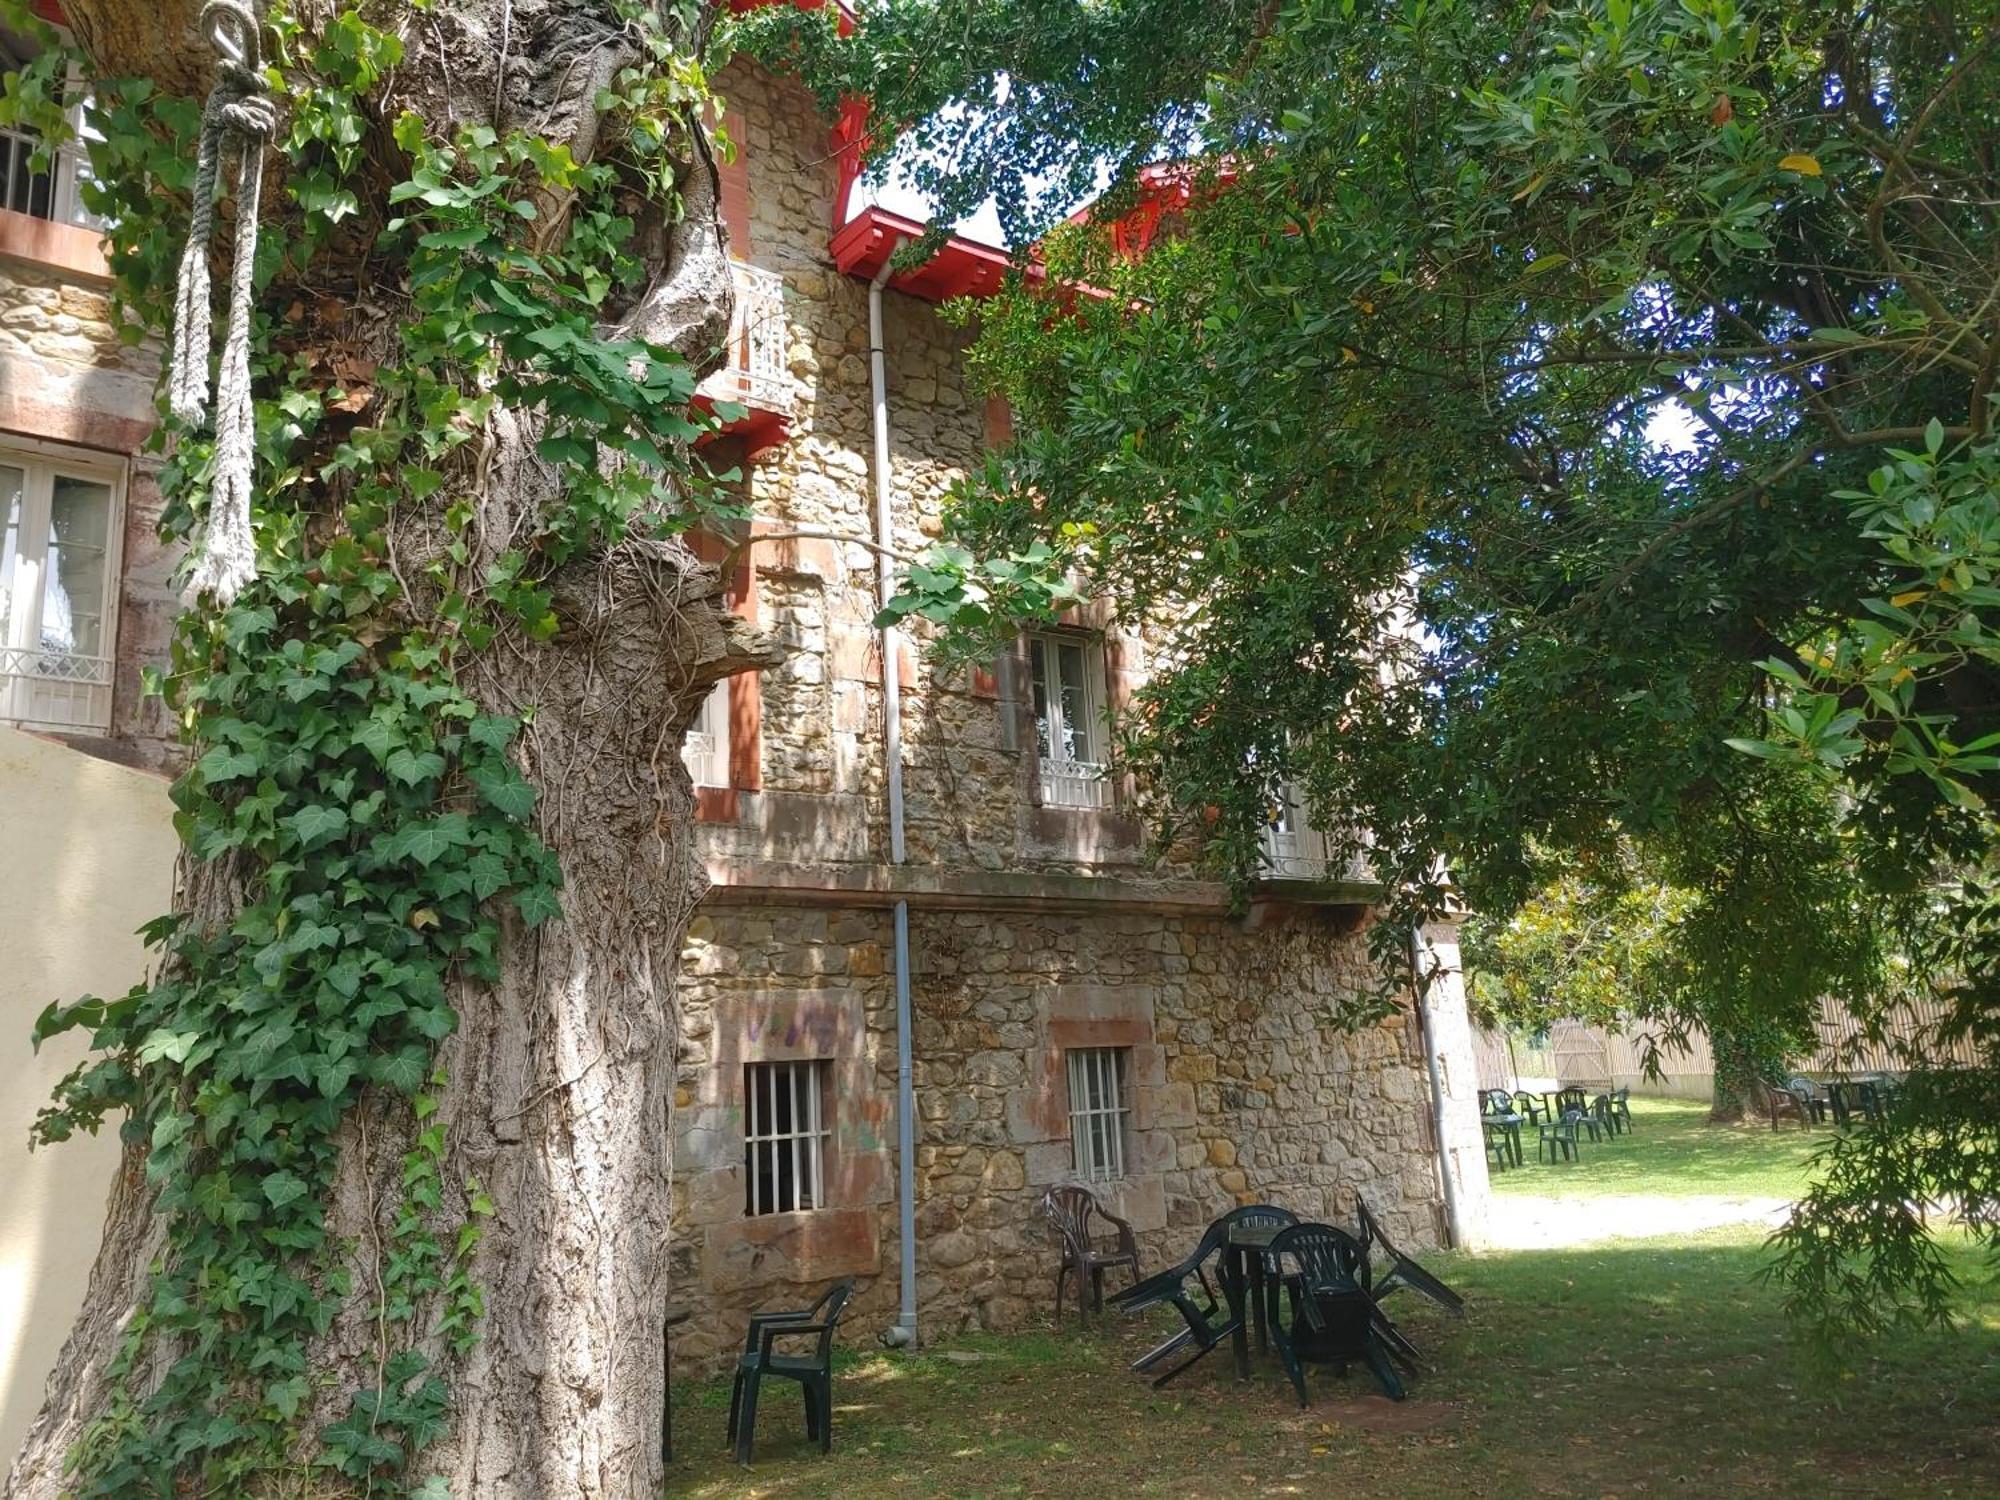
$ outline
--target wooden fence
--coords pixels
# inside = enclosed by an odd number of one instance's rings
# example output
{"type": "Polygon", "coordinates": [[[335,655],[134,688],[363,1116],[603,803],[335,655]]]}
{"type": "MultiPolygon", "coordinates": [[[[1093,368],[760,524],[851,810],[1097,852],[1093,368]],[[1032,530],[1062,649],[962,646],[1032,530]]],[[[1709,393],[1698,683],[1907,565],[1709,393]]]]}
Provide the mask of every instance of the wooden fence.
{"type": "MultiPolygon", "coordinates": [[[[1513,1087],[1516,1079],[1549,1079],[1588,1086],[1630,1087],[1637,1094],[1695,1098],[1712,1097],[1714,1064],[1706,1035],[1693,1034],[1685,1047],[1660,1048],[1661,1077],[1646,1077],[1647,1030],[1643,1023],[1613,1031],[1566,1019],[1539,1036],[1484,1030],[1475,1031],[1474,1046],[1480,1088],[1513,1087]]],[[[1919,1041],[1933,1035],[1945,1009],[1941,1001],[1929,1000],[1907,1004],[1891,1017],[1883,1040],[1868,1041],[1859,1022],[1838,1003],[1824,1001],[1817,1024],[1821,1042],[1817,1049],[1792,1061],[1797,1071],[1818,1076],[1907,1069],[1919,1041]]],[[[1981,1061],[1969,1041],[1941,1050],[1929,1048],[1933,1061],[1975,1064],[1981,1061]]]]}

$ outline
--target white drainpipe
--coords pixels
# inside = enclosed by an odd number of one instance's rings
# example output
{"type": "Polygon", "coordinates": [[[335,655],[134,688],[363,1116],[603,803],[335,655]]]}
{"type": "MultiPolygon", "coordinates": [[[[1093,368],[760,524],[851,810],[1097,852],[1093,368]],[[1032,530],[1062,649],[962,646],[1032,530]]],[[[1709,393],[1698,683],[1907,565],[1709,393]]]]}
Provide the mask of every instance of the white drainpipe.
{"type": "Polygon", "coordinates": [[[1447,1109],[1439,1056],[1428,995],[1430,987],[1425,964],[1429,946],[1421,927],[1413,927],[1410,934],[1410,952],[1430,1090],[1433,1122],[1449,1237],[1452,1247],[1464,1247],[1466,1240],[1456,1173],[1452,1163],[1447,1126],[1447,1109]]]}
{"type": "MultiPolygon", "coordinates": [[[[893,968],[895,987],[897,1045],[898,1187],[900,1262],[900,1318],[884,1339],[894,1346],[913,1346],[917,1341],[916,1256],[914,1185],[914,1106],[908,902],[899,898],[894,904],[893,968]]],[[[885,608],[894,592],[895,576],[889,549],[895,547],[891,513],[893,481],[889,432],[882,293],[891,271],[887,258],[869,285],[869,328],[874,456],[876,558],[878,603],[885,608]]],[[[906,859],[900,683],[900,632],[892,625],[880,631],[880,641],[891,864],[901,867],[906,859]]]]}

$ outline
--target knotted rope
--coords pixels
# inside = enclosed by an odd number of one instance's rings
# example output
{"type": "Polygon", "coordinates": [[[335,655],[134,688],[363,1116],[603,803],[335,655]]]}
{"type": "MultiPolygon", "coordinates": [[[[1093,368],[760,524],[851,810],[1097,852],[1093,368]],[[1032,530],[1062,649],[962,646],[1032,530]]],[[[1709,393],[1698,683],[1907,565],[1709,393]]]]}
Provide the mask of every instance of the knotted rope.
{"type": "Polygon", "coordinates": [[[214,223],[216,191],[225,142],[237,157],[236,230],[226,329],[216,388],[215,455],[206,529],[186,596],[209,593],[224,606],[257,574],[250,508],[254,437],[249,367],[250,322],[264,149],[277,128],[276,106],[264,91],[258,17],[241,0],[208,0],[199,22],[218,54],[218,79],[204,107],[190,233],[180,264],[168,382],[170,407],[177,418],[193,426],[205,418],[208,402],[208,365],[212,315],[208,258],[214,223]]]}

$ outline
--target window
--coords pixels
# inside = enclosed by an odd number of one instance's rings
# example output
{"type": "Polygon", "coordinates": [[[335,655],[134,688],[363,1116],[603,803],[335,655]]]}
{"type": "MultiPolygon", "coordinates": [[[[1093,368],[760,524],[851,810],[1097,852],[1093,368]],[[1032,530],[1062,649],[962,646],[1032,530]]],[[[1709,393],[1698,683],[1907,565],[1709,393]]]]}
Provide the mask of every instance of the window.
{"type": "MultiPolygon", "coordinates": [[[[42,219],[95,228],[103,227],[103,221],[83,207],[78,191],[79,184],[90,181],[85,139],[102,139],[84,120],[88,97],[73,89],[69,91],[76,101],[68,108],[71,136],[38,165],[35,158],[43,143],[41,136],[22,126],[0,128],[0,207],[42,219]]],[[[15,72],[31,59],[28,55],[17,55],[0,33],[0,72],[15,72]]]]}
{"type": "Polygon", "coordinates": [[[755,1216],[824,1207],[823,1176],[827,1135],[823,1112],[825,1062],[748,1063],[745,1069],[746,1105],[746,1213],[755,1216]]]}
{"type": "Polygon", "coordinates": [[[1094,639],[1078,636],[1042,634],[1028,636],[1039,755],[1040,786],[1044,802],[1057,807],[1098,808],[1111,806],[1111,785],[1105,778],[1106,744],[1104,675],[1101,654],[1094,639]]]}
{"type": "Polygon", "coordinates": [[[1329,844],[1325,834],[1315,826],[1310,807],[1298,785],[1288,779],[1282,784],[1279,795],[1270,812],[1262,842],[1266,862],[1273,876],[1280,878],[1313,879],[1326,876],[1329,844]]]}
{"type": "Polygon", "coordinates": [[[715,684],[689,729],[683,748],[684,762],[696,786],[725,787],[730,786],[730,679],[725,678],[715,684]]]}
{"type": "Polygon", "coordinates": [[[43,728],[109,730],[119,507],[116,474],[93,464],[0,448],[0,719],[43,728]]]}
{"type": "Polygon", "coordinates": [[[1104,1183],[1124,1176],[1124,1136],[1126,1108],[1122,1098],[1125,1067],[1125,1048],[1076,1049],[1068,1052],[1069,1113],[1075,1173],[1080,1180],[1104,1183]]]}

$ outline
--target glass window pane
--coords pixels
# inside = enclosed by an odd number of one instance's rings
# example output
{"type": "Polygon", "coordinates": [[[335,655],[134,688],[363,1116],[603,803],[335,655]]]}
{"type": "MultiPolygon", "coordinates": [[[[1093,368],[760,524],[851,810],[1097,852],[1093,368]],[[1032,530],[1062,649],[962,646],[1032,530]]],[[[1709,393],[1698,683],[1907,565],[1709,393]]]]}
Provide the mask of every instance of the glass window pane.
{"type": "Polygon", "coordinates": [[[1042,758],[1052,758],[1052,733],[1049,709],[1049,686],[1047,678],[1048,646],[1043,640],[1030,640],[1030,649],[1033,702],[1039,753],[1042,758]]]}
{"type": "Polygon", "coordinates": [[[25,609],[25,601],[15,600],[15,588],[20,542],[21,511],[24,503],[25,473],[19,467],[0,465],[0,647],[5,647],[13,640],[14,612],[17,602],[25,609]]]}
{"type": "Polygon", "coordinates": [[[42,618],[40,624],[42,650],[89,656],[105,655],[103,634],[107,575],[111,489],[104,483],[58,474],[53,484],[42,618]]]}

